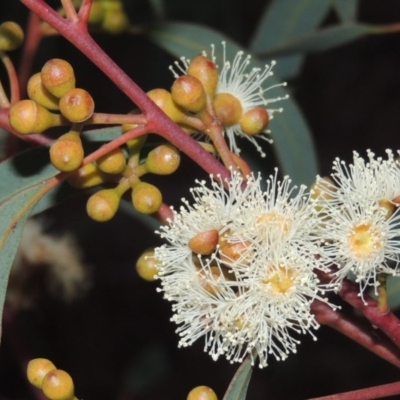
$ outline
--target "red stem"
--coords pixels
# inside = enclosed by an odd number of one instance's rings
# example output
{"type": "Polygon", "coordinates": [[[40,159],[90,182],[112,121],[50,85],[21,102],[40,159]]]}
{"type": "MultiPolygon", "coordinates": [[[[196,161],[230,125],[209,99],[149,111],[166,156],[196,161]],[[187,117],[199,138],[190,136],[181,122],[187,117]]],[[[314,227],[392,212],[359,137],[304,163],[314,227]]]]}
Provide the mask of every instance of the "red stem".
{"type": "Polygon", "coordinates": [[[78,15],[80,19],[83,23],[87,24],[90,13],[91,8],[93,1],[94,0],[83,0],[81,7],[80,7],[78,15]]]}
{"type": "Polygon", "coordinates": [[[385,314],[383,314],[379,311],[377,302],[365,293],[362,300],[359,294],[359,287],[351,282],[345,280],[342,284],[339,294],[343,299],[357,309],[376,327],[382,330],[396,346],[400,348],[400,321],[393,313],[389,311],[385,314]]]}
{"type": "Polygon", "coordinates": [[[20,97],[19,83],[17,75],[13,64],[7,53],[3,52],[0,52],[0,56],[3,63],[7,71],[9,81],[10,89],[10,101],[11,105],[19,101],[20,97]]]}
{"type": "Polygon", "coordinates": [[[400,382],[393,383],[377,386],[369,388],[358,390],[342,393],[320,397],[309,399],[310,400],[371,400],[376,399],[383,398],[400,394],[400,382]]]}
{"type": "Polygon", "coordinates": [[[314,300],[312,304],[311,309],[318,323],[328,326],[338,331],[387,361],[400,368],[400,351],[388,341],[385,343],[373,332],[373,328],[364,327],[345,316],[337,310],[333,310],[330,306],[318,300],[314,300]]]}
{"type": "Polygon", "coordinates": [[[206,171],[215,175],[220,174],[223,179],[230,177],[229,171],[224,167],[212,156],[205,151],[195,140],[191,138],[177,125],[163,113],[160,109],[129,77],[129,76],[116,65],[111,58],[106,55],[93,39],[89,35],[85,24],[80,21],[69,21],[62,18],[42,0],[22,0],[20,1],[55,29],[83,53],[109,77],[120,89],[124,93],[140,108],[147,117],[149,130],[158,133],[176,146],[190,157],[206,171]]]}
{"type": "MultiPolygon", "coordinates": [[[[387,335],[392,342],[400,349],[400,321],[390,310],[385,314],[381,313],[378,308],[378,302],[365,293],[363,295],[362,299],[360,295],[359,286],[346,279],[343,282],[338,294],[348,303],[354,307],[368,319],[374,327],[378,328],[387,335]]],[[[330,282],[331,278],[329,274],[318,271],[319,278],[324,282],[330,282]]]]}
{"type": "Polygon", "coordinates": [[[20,62],[18,74],[20,86],[22,91],[21,95],[24,95],[26,92],[26,86],[31,72],[34,56],[36,52],[38,46],[42,38],[42,34],[39,17],[35,14],[32,11],[29,16],[28,25],[26,30],[25,39],[24,45],[22,51],[21,64],[20,62]]]}

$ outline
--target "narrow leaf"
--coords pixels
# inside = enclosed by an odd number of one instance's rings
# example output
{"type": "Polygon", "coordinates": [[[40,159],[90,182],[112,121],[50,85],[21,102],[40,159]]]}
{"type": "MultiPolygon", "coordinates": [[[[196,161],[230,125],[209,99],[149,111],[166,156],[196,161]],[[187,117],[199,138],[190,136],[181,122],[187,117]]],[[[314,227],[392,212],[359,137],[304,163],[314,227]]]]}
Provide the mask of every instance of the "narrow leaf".
{"type": "Polygon", "coordinates": [[[251,358],[249,355],[241,365],[235,374],[233,378],[223,399],[224,400],[245,400],[248,387],[251,377],[252,371],[251,358]]]}
{"type": "Polygon", "coordinates": [[[0,317],[3,314],[4,304],[10,270],[15,256],[25,223],[32,208],[40,198],[46,191],[47,182],[43,181],[29,186],[11,194],[11,195],[0,202],[0,215],[2,216],[0,220],[0,317]]]}
{"type": "MultiPolygon", "coordinates": [[[[293,99],[289,98],[280,104],[284,109],[283,114],[276,114],[271,124],[272,136],[274,143],[274,148],[282,170],[284,174],[289,174],[295,183],[309,184],[313,182],[317,173],[317,166],[316,155],[311,134],[297,105],[293,99]]],[[[220,33],[202,26],[184,23],[165,23],[153,27],[148,33],[150,39],[178,58],[182,56],[191,58],[205,50],[210,54],[210,44],[215,43],[215,55],[218,61],[223,60],[223,48],[219,44],[222,40],[226,40],[226,59],[232,61],[239,50],[242,50],[238,45],[220,33]]],[[[275,87],[273,91],[273,97],[284,97],[288,92],[284,87],[275,87]]],[[[264,69],[264,64],[253,56],[251,66],[264,69]]],[[[272,86],[279,83],[274,75],[268,78],[268,85],[272,86]]],[[[275,68],[275,73],[279,76],[279,64],[275,68]]]]}
{"type": "Polygon", "coordinates": [[[329,10],[331,4],[330,0],[274,0],[265,10],[263,15],[250,44],[250,49],[254,52],[264,52],[280,45],[303,34],[313,31],[322,21],[329,10]]]}
{"type": "Polygon", "coordinates": [[[271,57],[277,55],[305,52],[311,52],[324,51],[350,42],[371,34],[380,34],[385,33],[385,28],[381,26],[374,26],[363,24],[350,23],[327,28],[287,41],[265,53],[261,56],[266,57],[271,57]]]}
{"type": "Polygon", "coordinates": [[[344,22],[355,21],[359,3],[358,0],[332,0],[333,2],[333,6],[339,18],[344,22]]]}

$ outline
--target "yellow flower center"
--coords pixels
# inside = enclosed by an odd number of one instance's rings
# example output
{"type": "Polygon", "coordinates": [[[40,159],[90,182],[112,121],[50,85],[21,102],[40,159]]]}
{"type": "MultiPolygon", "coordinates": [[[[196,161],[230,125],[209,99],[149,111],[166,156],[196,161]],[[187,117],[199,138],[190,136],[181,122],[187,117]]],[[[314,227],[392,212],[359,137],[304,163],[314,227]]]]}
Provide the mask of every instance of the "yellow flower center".
{"type": "Polygon", "coordinates": [[[274,211],[264,213],[260,215],[257,219],[257,224],[266,226],[268,225],[272,225],[272,224],[280,229],[285,236],[287,235],[290,229],[290,222],[289,222],[287,217],[274,211]]]}
{"type": "Polygon", "coordinates": [[[375,250],[381,247],[382,243],[378,234],[372,230],[371,224],[360,224],[353,229],[350,235],[349,240],[349,244],[350,248],[357,257],[362,258],[367,258],[371,256],[375,250]]]}
{"type": "Polygon", "coordinates": [[[294,272],[292,269],[288,269],[283,266],[281,266],[263,279],[263,283],[270,286],[272,293],[277,294],[284,294],[290,289],[295,286],[294,279],[294,272]]]}

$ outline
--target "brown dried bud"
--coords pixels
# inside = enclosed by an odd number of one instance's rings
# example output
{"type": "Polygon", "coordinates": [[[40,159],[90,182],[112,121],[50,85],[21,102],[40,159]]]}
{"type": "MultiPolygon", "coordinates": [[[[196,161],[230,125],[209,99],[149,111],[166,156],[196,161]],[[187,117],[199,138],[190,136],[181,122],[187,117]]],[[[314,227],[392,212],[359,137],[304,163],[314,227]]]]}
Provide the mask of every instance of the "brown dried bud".
{"type": "Polygon", "coordinates": [[[219,234],[217,230],[211,230],[199,233],[189,240],[188,246],[194,253],[202,255],[208,255],[212,254],[215,250],[219,240],[219,234]]]}

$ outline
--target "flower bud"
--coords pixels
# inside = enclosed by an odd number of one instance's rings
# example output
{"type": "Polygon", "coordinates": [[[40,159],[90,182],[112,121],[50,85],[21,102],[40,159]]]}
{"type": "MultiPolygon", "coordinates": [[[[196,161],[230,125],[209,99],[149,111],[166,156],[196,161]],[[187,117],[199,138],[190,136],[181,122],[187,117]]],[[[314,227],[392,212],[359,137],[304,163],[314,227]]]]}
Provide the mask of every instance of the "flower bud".
{"type": "Polygon", "coordinates": [[[158,272],[158,261],[154,257],[154,249],[146,249],[141,255],[138,259],[136,263],[136,270],[139,276],[143,279],[147,281],[154,281],[155,277],[158,272]]]}
{"type": "Polygon", "coordinates": [[[250,135],[255,135],[259,134],[265,130],[269,122],[269,117],[268,113],[266,109],[261,107],[255,107],[242,115],[239,122],[243,133],[250,135]]]}
{"type": "Polygon", "coordinates": [[[45,87],[42,82],[41,73],[37,73],[32,75],[28,82],[27,87],[27,92],[30,99],[41,105],[49,110],[59,110],[59,99],[50,93],[45,87]]]}
{"type": "Polygon", "coordinates": [[[167,90],[163,89],[154,89],[146,93],[166,115],[176,122],[184,122],[187,116],[184,113],[174,102],[171,95],[167,90]]]}
{"type": "Polygon", "coordinates": [[[40,389],[42,386],[43,378],[50,372],[56,370],[55,366],[50,360],[43,358],[37,358],[29,361],[27,368],[27,377],[29,382],[36,387],[40,389]]]}
{"type": "Polygon", "coordinates": [[[213,101],[214,109],[217,116],[222,125],[229,126],[237,124],[242,116],[242,107],[240,101],[234,96],[228,93],[220,93],[215,96],[213,101]]]}
{"type": "Polygon", "coordinates": [[[145,164],[147,171],[154,174],[163,175],[167,175],[172,173],[176,171],[180,164],[180,155],[178,151],[174,146],[167,144],[161,145],[149,152],[145,164]]]}
{"type": "Polygon", "coordinates": [[[104,7],[102,2],[94,1],[91,6],[88,22],[90,24],[98,24],[102,22],[104,18],[105,12],[104,7]]]}
{"type": "Polygon", "coordinates": [[[196,234],[194,237],[189,240],[188,245],[189,247],[194,253],[202,255],[209,255],[214,252],[219,241],[219,235],[218,231],[214,229],[196,234]]]}
{"type": "Polygon", "coordinates": [[[196,77],[188,75],[184,75],[176,79],[172,86],[171,91],[172,98],[174,102],[186,110],[191,112],[196,113],[200,111],[205,108],[206,104],[206,95],[202,83],[196,77]]]}
{"type": "Polygon", "coordinates": [[[123,152],[120,148],[116,148],[98,159],[97,164],[101,171],[110,174],[118,174],[124,171],[127,165],[125,156],[123,152]]]}
{"type": "Polygon", "coordinates": [[[124,32],[129,26],[129,20],[125,12],[121,10],[107,10],[104,15],[103,21],[102,22],[102,26],[104,30],[111,34],[118,34],[124,32]]]}
{"type": "Polygon", "coordinates": [[[312,184],[310,190],[310,195],[312,199],[324,201],[332,199],[332,194],[328,192],[334,192],[337,190],[332,179],[331,178],[326,176],[327,177],[319,177],[317,181],[312,184]]]}
{"type": "Polygon", "coordinates": [[[59,98],[63,95],[70,90],[75,87],[75,77],[73,68],[70,63],[64,60],[60,59],[52,59],[45,63],[41,71],[41,75],[43,84],[50,93],[59,98]]]}
{"type": "Polygon", "coordinates": [[[56,370],[50,372],[44,377],[42,385],[42,390],[45,396],[52,400],[74,400],[74,384],[72,379],[70,375],[66,372],[57,368],[56,370]]]}
{"type": "Polygon", "coordinates": [[[195,77],[202,83],[204,89],[206,94],[211,96],[214,95],[216,89],[218,84],[218,69],[215,63],[208,58],[202,55],[197,55],[190,63],[187,72],[188,75],[195,77]]]}
{"type": "Polygon", "coordinates": [[[110,220],[116,213],[118,209],[121,197],[117,190],[114,188],[110,189],[104,189],[92,195],[88,200],[86,209],[89,216],[96,221],[100,222],[104,222],[110,220]]]}
{"type": "Polygon", "coordinates": [[[218,400],[218,399],[214,391],[210,388],[206,386],[198,386],[190,391],[188,395],[187,400],[218,400]]]}
{"type": "Polygon", "coordinates": [[[58,116],[49,112],[47,109],[31,100],[21,100],[12,106],[9,111],[9,121],[11,126],[20,134],[34,134],[41,133],[51,127],[58,125],[60,121],[58,116]]]}
{"type": "MultiPolygon", "coordinates": [[[[213,266],[207,271],[201,267],[197,269],[197,277],[200,284],[203,288],[205,290],[212,295],[216,295],[220,290],[218,286],[218,281],[222,274],[222,278],[223,276],[222,272],[220,268],[215,266],[213,266]]],[[[199,398],[202,399],[202,397],[199,398]]]]}
{"type": "Polygon", "coordinates": [[[78,88],[73,88],[66,93],[60,98],[59,105],[60,111],[65,118],[74,123],[82,122],[85,121],[92,116],[95,107],[93,98],[86,90],[78,88]]]}
{"type": "Polygon", "coordinates": [[[157,211],[160,207],[162,203],[162,195],[158,188],[148,183],[144,182],[139,182],[133,187],[132,194],[132,202],[134,206],[137,211],[143,214],[151,214],[157,211]]]}
{"type": "Polygon", "coordinates": [[[21,27],[16,23],[11,21],[7,21],[0,25],[0,51],[9,51],[17,49],[22,43],[24,39],[24,33],[21,27]]]}
{"type": "Polygon", "coordinates": [[[50,157],[51,161],[55,168],[61,171],[66,172],[70,172],[78,169],[82,162],[84,157],[84,152],[81,139],[78,132],[71,131],[61,136],[51,145],[50,150],[50,157]]]}
{"type": "Polygon", "coordinates": [[[89,163],[81,168],[72,175],[67,178],[68,182],[74,187],[82,189],[84,188],[88,188],[102,184],[106,181],[105,177],[101,170],[93,163],[89,163]]]}

